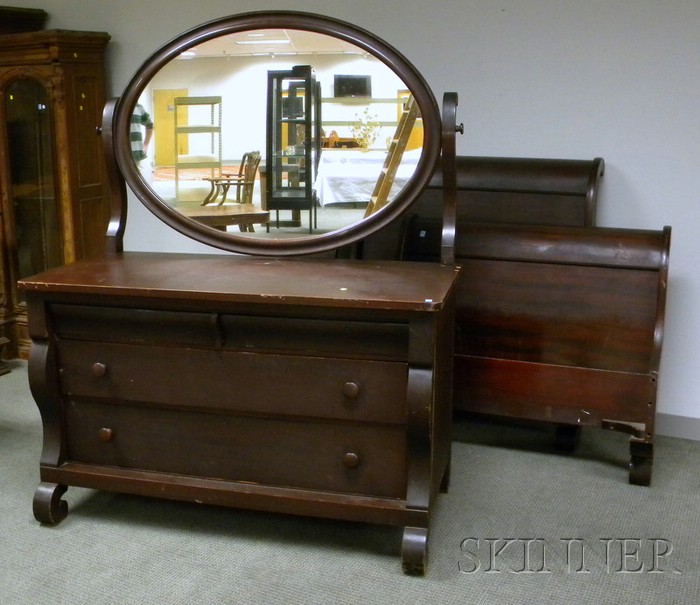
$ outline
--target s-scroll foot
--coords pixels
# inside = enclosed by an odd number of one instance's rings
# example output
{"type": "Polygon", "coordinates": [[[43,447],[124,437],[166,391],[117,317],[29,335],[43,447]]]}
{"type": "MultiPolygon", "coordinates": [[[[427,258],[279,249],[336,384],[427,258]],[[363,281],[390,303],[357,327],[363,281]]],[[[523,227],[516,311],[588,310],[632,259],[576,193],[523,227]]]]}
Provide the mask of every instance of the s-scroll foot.
{"type": "Polygon", "coordinates": [[[412,575],[423,575],[427,567],[428,549],[428,528],[405,527],[403,535],[402,546],[402,567],[405,574],[412,575]]]}
{"type": "Polygon", "coordinates": [[[66,492],[67,486],[59,484],[46,483],[42,482],[38,486],[33,499],[33,512],[36,519],[41,523],[54,525],[60,522],[67,516],[68,510],[68,506],[66,501],[61,499],[62,495],[66,492]]]}

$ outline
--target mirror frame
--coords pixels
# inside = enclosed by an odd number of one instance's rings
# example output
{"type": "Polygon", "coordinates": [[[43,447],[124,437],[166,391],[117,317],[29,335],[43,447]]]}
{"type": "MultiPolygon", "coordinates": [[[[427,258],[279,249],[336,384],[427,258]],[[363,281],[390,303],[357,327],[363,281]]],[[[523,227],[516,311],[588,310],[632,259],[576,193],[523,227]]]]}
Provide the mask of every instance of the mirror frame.
{"type": "Polygon", "coordinates": [[[422,75],[399,51],[366,30],[346,22],[325,16],[293,11],[259,11],[223,17],[200,25],[178,36],[151,55],[137,71],[116,103],[111,130],[114,157],[122,177],[142,203],[155,215],[172,228],[198,242],[230,252],[273,256],[310,254],[332,250],[354,243],[383,228],[404,213],[427,186],[440,159],[441,143],[441,121],[439,108],[432,92],[422,75]],[[216,37],[253,30],[275,28],[297,29],[323,34],[354,44],[380,60],[404,82],[418,104],[423,122],[424,138],[422,152],[413,175],[392,201],[376,213],[358,222],[333,232],[290,238],[258,238],[220,231],[202,224],[181,214],[156,195],[141,174],[131,156],[129,137],[131,115],[142,93],[159,70],[186,50],[216,37]]]}

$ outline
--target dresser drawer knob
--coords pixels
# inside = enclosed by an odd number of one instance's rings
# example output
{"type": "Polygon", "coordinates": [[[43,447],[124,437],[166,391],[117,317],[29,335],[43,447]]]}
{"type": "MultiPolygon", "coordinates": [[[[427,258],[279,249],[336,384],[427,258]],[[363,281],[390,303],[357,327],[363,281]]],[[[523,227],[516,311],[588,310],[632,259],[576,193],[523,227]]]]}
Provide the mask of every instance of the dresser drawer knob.
{"type": "Polygon", "coordinates": [[[358,384],[354,382],[350,381],[344,384],[342,391],[344,396],[349,399],[355,399],[359,396],[360,388],[358,384]]]}
{"type": "Polygon", "coordinates": [[[360,460],[358,454],[351,452],[347,452],[343,457],[343,463],[346,468],[351,469],[357,468],[359,464],[360,460]]]}
{"type": "Polygon", "coordinates": [[[105,376],[107,372],[107,367],[105,363],[97,362],[92,365],[92,373],[94,377],[100,378],[105,376]]]}
{"type": "Polygon", "coordinates": [[[114,431],[110,428],[102,427],[98,432],[99,440],[102,442],[107,443],[112,441],[114,437],[114,431]]]}

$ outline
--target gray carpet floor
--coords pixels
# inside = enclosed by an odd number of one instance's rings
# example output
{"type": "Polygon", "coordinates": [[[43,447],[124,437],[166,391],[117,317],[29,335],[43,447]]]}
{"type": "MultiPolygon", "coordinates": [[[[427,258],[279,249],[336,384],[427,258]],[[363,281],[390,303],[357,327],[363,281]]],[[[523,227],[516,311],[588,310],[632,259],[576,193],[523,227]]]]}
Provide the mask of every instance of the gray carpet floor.
{"type": "Polygon", "coordinates": [[[658,437],[652,487],[630,486],[627,481],[627,439],[619,434],[595,430],[584,431],[579,449],[571,455],[555,452],[550,428],[502,425],[463,418],[456,419],[451,490],[437,504],[431,527],[429,571],[425,577],[406,577],[401,572],[399,556],[401,533],[397,528],[276,515],[171,502],[72,488],[68,489],[69,517],[56,527],[42,526],[32,517],[31,502],[37,484],[41,437],[40,419],[27,387],[26,363],[10,362],[13,372],[0,378],[0,601],[1,605],[45,604],[365,604],[433,603],[440,604],[657,604],[696,605],[700,599],[700,442],[658,437]]]}

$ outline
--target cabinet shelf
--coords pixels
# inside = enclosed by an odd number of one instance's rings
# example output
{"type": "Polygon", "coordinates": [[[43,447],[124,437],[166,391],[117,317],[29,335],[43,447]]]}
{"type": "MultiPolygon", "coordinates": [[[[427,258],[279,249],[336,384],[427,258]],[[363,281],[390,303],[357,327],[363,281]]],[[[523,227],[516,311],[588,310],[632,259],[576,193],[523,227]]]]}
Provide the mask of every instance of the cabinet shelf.
{"type": "Polygon", "coordinates": [[[203,126],[185,126],[181,127],[176,127],[176,134],[184,134],[207,133],[221,133],[221,127],[203,126]]]}
{"type": "Polygon", "coordinates": [[[404,101],[406,99],[394,98],[379,98],[371,97],[373,98],[345,97],[325,97],[321,99],[321,103],[338,104],[360,105],[383,104],[397,104],[404,101]]]}

